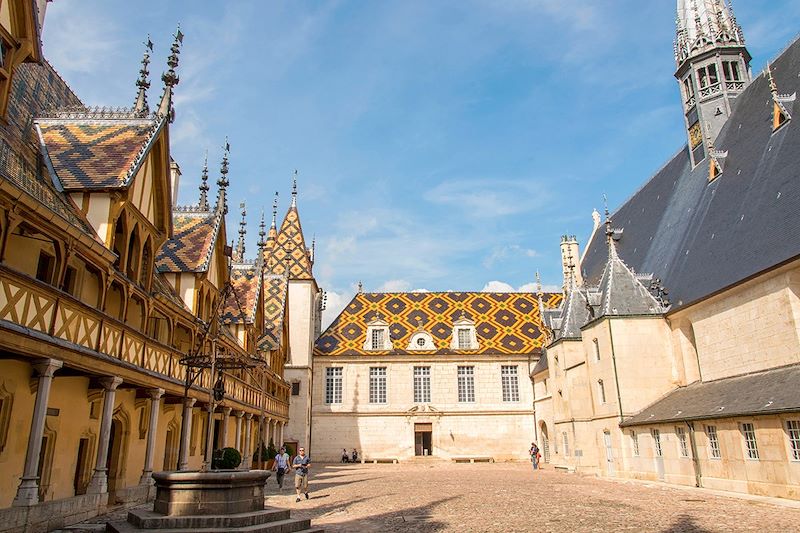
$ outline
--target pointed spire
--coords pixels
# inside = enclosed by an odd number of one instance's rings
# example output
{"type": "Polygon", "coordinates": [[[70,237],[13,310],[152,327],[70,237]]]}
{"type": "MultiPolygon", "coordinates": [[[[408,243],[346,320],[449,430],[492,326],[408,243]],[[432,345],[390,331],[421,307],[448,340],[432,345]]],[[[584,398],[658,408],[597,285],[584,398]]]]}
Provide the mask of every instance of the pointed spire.
{"type": "Polygon", "coordinates": [[[778,90],[772,72],[770,62],[767,65],[767,71],[769,83],[770,91],[772,93],[774,100],[777,96],[778,90]]]}
{"type": "Polygon", "coordinates": [[[217,209],[221,209],[224,216],[228,211],[226,195],[226,190],[229,185],[229,181],[227,177],[229,169],[228,168],[230,147],[227,136],[226,138],[223,157],[220,170],[220,177],[217,182],[219,188],[218,192],[217,209]]]}
{"type": "Polygon", "coordinates": [[[358,294],[364,293],[363,292],[363,284],[361,280],[358,281],[357,290],[358,294]]]}
{"type": "Polygon", "coordinates": [[[298,173],[297,169],[295,169],[293,175],[292,197],[291,204],[291,208],[296,208],[297,204],[297,177],[298,173]]]}
{"type": "Polygon", "coordinates": [[[279,194],[276,190],[274,197],[272,209],[272,214],[271,229],[274,230],[276,229],[276,222],[278,203],[279,194]]]}
{"type": "Polygon", "coordinates": [[[142,66],[139,72],[140,76],[136,83],[138,90],[137,96],[134,105],[134,110],[137,115],[143,116],[149,113],[149,106],[147,100],[147,90],[150,88],[149,73],[150,54],[153,50],[153,44],[148,34],[142,61],[142,66]]]}
{"type": "Polygon", "coordinates": [[[315,257],[315,244],[316,238],[314,233],[312,236],[312,241],[310,251],[310,260],[313,264],[315,257]]]}
{"type": "Polygon", "coordinates": [[[604,201],[605,227],[605,231],[607,240],[608,247],[609,259],[615,259],[618,257],[615,244],[614,237],[614,231],[611,225],[612,223],[608,207],[607,196],[604,193],[603,197],[604,201]]]}
{"type": "Polygon", "coordinates": [[[178,65],[179,60],[180,46],[183,40],[183,35],[179,25],[174,36],[175,38],[171,47],[171,53],[168,59],[167,63],[169,67],[168,71],[161,76],[164,83],[164,90],[157,114],[168,117],[171,123],[174,119],[174,110],[172,104],[173,89],[179,82],[179,78],[175,71],[178,65]]]}
{"type": "Polygon", "coordinates": [[[236,248],[236,254],[238,262],[244,261],[245,247],[246,225],[246,206],[245,202],[240,202],[241,215],[242,217],[239,224],[239,228],[238,232],[239,236],[238,242],[236,248]]]}
{"type": "Polygon", "coordinates": [[[261,256],[264,248],[266,244],[265,238],[266,234],[265,225],[265,220],[264,211],[262,207],[258,234],[259,236],[258,244],[259,252],[259,257],[261,256]]]}
{"type": "Polygon", "coordinates": [[[210,209],[208,201],[208,193],[209,189],[208,180],[208,151],[206,150],[205,154],[203,170],[201,176],[201,184],[199,187],[200,192],[199,203],[199,208],[206,211],[210,209]]]}

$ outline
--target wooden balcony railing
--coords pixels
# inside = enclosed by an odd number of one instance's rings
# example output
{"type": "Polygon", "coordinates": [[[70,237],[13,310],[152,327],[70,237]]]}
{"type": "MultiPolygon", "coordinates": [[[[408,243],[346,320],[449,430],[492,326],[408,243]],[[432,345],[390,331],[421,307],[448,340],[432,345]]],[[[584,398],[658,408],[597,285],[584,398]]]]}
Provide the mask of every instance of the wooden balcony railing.
{"type": "MultiPolygon", "coordinates": [[[[72,296],[40,281],[0,265],[0,320],[8,321],[131,364],[141,369],[183,382],[186,375],[186,367],[180,363],[182,353],[145,335],[133,328],[85,304],[72,296]]],[[[235,376],[226,376],[226,392],[229,399],[260,411],[262,394],[259,388],[235,376]]],[[[288,402],[266,393],[266,412],[288,418],[288,402]]],[[[196,388],[208,392],[211,382],[207,370],[198,379],[196,388]]]]}

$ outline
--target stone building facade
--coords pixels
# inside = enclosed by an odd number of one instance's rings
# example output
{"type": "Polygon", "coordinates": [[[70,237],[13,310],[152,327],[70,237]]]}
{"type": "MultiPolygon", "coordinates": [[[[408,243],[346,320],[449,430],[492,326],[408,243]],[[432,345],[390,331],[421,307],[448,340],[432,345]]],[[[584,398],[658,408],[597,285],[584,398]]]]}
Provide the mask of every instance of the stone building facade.
{"type": "Polygon", "coordinates": [[[565,276],[565,300],[560,309],[545,316],[549,331],[546,355],[533,371],[539,442],[551,464],[605,476],[637,478],[796,499],[800,498],[800,237],[800,161],[797,157],[800,135],[793,120],[800,67],[800,41],[794,40],[758,77],[751,76],[743,34],[729,5],[719,1],[697,3],[679,0],[676,62],[689,142],[614,213],[606,213],[605,227],[596,225],[584,255],[565,276]]]}
{"type": "Polygon", "coordinates": [[[484,459],[505,460],[525,458],[534,434],[533,397],[528,373],[537,362],[544,337],[540,324],[540,306],[556,307],[562,295],[548,294],[539,299],[532,293],[359,293],[317,340],[314,351],[312,450],[317,459],[339,461],[343,449],[357,449],[365,460],[408,460],[420,455],[451,459],[484,459]]]}

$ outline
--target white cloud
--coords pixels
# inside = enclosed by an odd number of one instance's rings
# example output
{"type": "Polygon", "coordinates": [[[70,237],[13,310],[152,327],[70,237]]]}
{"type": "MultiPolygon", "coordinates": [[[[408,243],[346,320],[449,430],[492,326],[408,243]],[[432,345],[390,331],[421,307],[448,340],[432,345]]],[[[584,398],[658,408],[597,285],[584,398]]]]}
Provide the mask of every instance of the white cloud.
{"type": "Polygon", "coordinates": [[[378,286],[377,292],[408,292],[411,286],[411,285],[408,281],[401,279],[394,279],[384,282],[379,288],[378,286]]]}
{"type": "Polygon", "coordinates": [[[356,292],[356,288],[352,287],[344,290],[326,290],[326,308],[322,315],[322,327],[323,331],[335,320],[345,307],[352,299],[356,292]]]}
{"type": "Polygon", "coordinates": [[[535,250],[523,247],[517,244],[512,244],[493,248],[491,252],[483,261],[483,265],[487,268],[493,267],[497,262],[501,262],[507,259],[515,257],[524,257],[531,258],[536,257],[539,255],[535,250]]]}
{"type": "Polygon", "coordinates": [[[120,42],[116,36],[119,32],[114,20],[97,10],[89,8],[84,4],[67,0],[58,2],[48,6],[44,32],[43,45],[46,56],[64,74],[78,73],[89,74],[108,64],[119,51],[120,42]]]}
{"type": "MultiPolygon", "coordinates": [[[[537,284],[534,282],[528,282],[516,288],[509,283],[497,280],[492,280],[485,284],[481,291],[482,292],[537,292],[537,284]]],[[[561,286],[546,284],[542,286],[542,291],[546,293],[551,292],[561,292],[561,286]]]]}
{"type": "Polygon", "coordinates": [[[531,211],[544,205],[549,197],[547,190],[542,184],[528,180],[479,179],[448,180],[437,185],[425,193],[424,198],[432,203],[455,206],[469,213],[473,216],[485,218],[506,216],[531,211]]]}
{"type": "Polygon", "coordinates": [[[517,292],[511,284],[495,280],[493,281],[489,281],[481,290],[481,292],[517,292]]]}

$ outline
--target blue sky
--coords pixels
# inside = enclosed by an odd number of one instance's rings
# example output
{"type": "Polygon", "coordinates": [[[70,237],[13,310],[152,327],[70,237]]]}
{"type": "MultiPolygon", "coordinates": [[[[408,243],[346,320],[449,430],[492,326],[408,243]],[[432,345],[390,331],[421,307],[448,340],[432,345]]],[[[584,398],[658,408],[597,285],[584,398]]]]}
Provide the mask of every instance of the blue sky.
{"type": "MultiPolygon", "coordinates": [[[[465,290],[530,288],[537,268],[547,286],[560,285],[559,240],[563,233],[577,234],[582,246],[591,229],[591,209],[602,209],[602,194],[607,194],[612,208],[622,203],[685,142],[672,50],[675,0],[576,0],[248,2],[57,0],[49,5],[44,30],[44,53],[85,103],[93,105],[132,105],[143,42],[149,32],[155,44],[150,101],[156,103],[162,91],[160,81],[177,21],[185,35],[176,91],[176,120],[171,129],[172,153],[184,172],[179,197],[182,203],[195,202],[204,152],[208,148],[212,176],[216,179],[225,135],[231,141],[231,212],[244,199],[248,205],[250,253],[254,251],[260,208],[269,211],[274,191],[281,192],[279,218],[287,208],[293,168],[299,170],[299,210],[307,239],[317,236],[315,275],[329,294],[328,322],[352,295],[359,279],[367,290],[465,290]]],[[[758,73],[796,34],[800,2],[789,0],[738,0],[735,7],[758,73]]]]}

